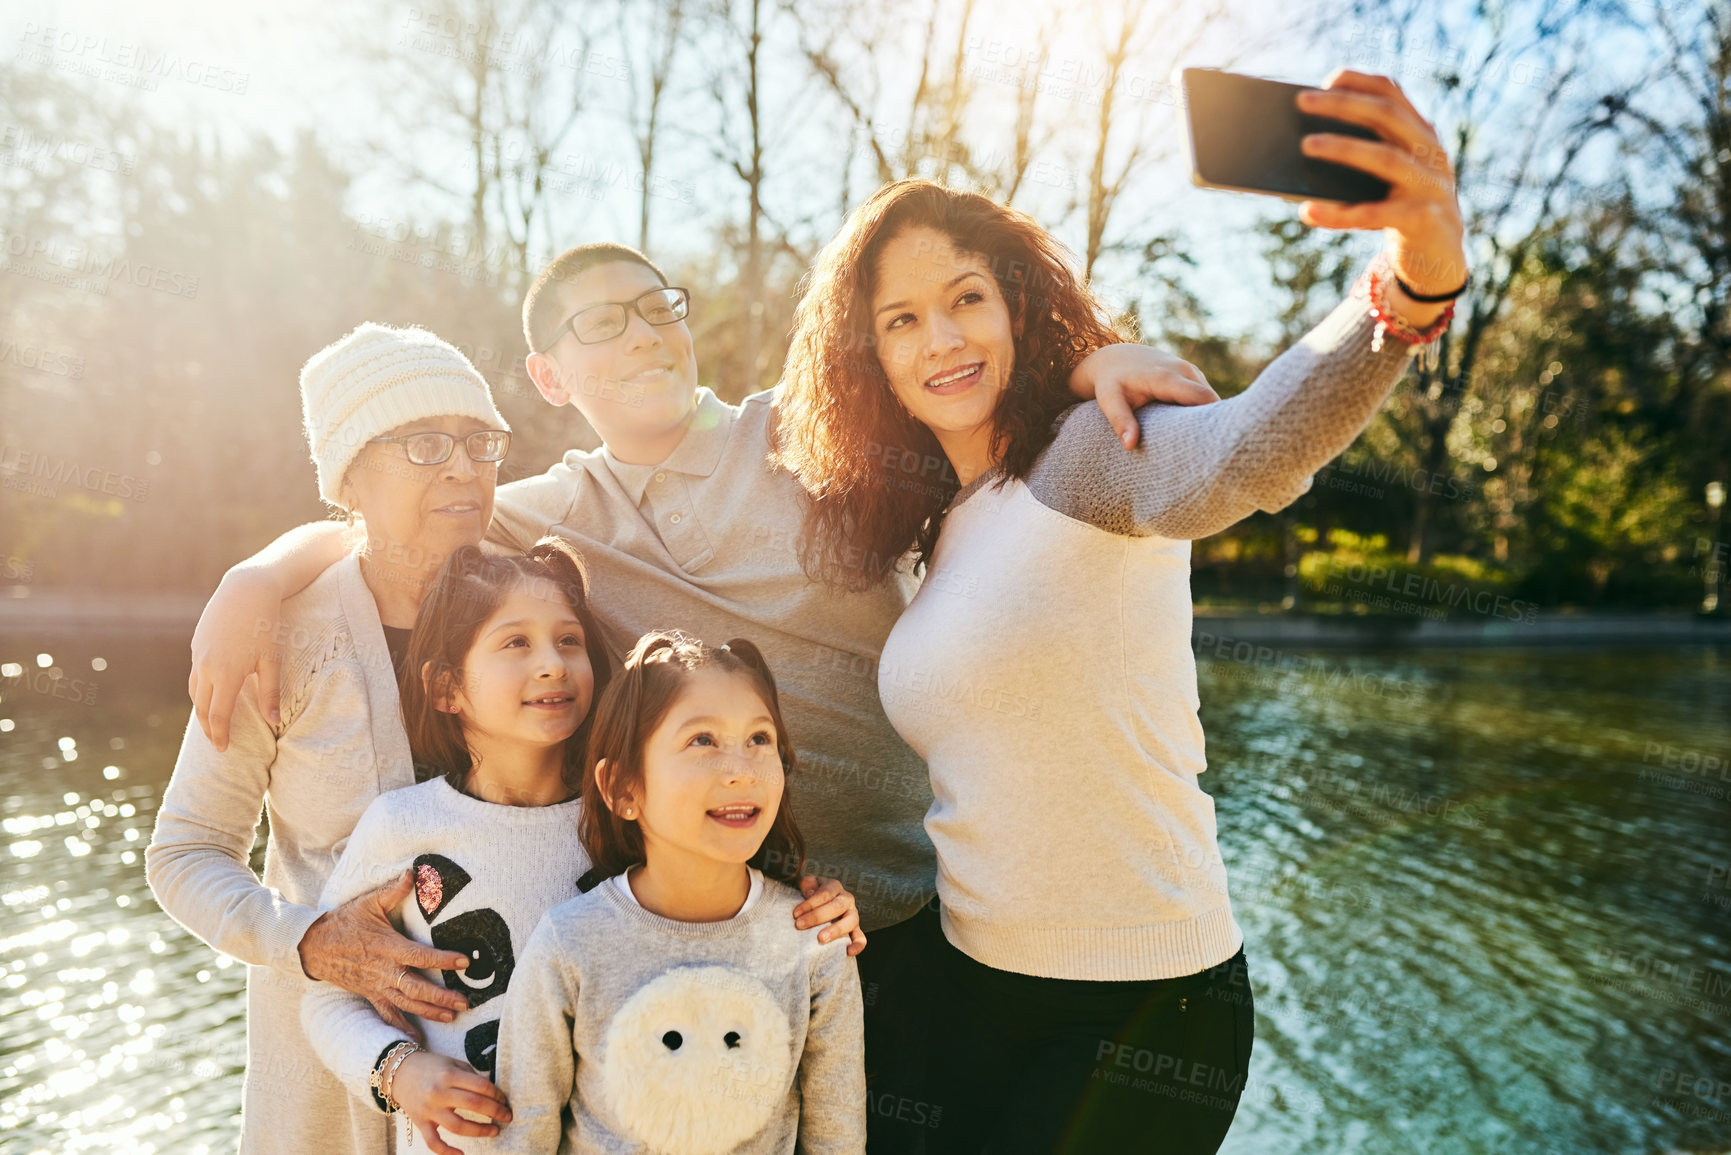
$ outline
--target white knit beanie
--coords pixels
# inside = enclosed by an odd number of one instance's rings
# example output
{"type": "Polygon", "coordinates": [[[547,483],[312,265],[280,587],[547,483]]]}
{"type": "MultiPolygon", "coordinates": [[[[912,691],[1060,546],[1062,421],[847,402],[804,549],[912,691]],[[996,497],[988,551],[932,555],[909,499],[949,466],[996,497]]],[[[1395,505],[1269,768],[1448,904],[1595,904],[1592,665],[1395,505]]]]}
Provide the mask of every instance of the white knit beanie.
{"type": "Polygon", "coordinates": [[[493,402],[487,382],[459,350],[425,329],[389,327],[368,322],[316,353],[303,367],[300,377],[305,431],[317,472],[320,497],[340,508],[339,491],[346,471],[371,439],[410,422],[446,416],[472,417],[492,428],[509,429],[493,402]]]}

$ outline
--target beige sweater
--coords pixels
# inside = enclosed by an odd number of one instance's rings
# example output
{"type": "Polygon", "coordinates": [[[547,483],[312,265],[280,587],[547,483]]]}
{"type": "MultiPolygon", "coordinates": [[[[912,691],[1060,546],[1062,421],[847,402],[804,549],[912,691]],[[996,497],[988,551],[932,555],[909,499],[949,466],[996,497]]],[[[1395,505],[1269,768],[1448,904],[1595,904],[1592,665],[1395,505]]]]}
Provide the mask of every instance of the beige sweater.
{"type": "Polygon", "coordinates": [[[312,984],[300,967],[297,946],[317,916],[319,895],[361,814],[376,795],[415,781],[392,666],[374,600],[352,555],[338,562],[283,606],[278,639],[283,648],[281,726],[273,731],[258,707],[256,677],[247,680],[236,704],[228,750],[218,754],[195,721],[190,721],[145,857],[147,878],[160,907],[213,948],[249,964],[247,1002],[248,1063],[243,1088],[242,1152],[376,1153],[386,1149],[386,1117],[353,1099],[321,1063],[302,1033],[299,1003],[312,984]],[[269,832],[262,882],[248,865],[262,807],[269,811],[269,832]]]}
{"type": "Polygon", "coordinates": [[[942,927],[952,944],[989,967],[1048,978],[1115,981],[1161,979],[1192,974],[1231,958],[1243,941],[1229,902],[1212,801],[1197,782],[1206,765],[1191,637],[1190,540],[1218,532],[1256,510],[1279,510],[1308,489],[1311,475],[1352,443],[1407,365],[1407,346],[1390,339],[1375,353],[1364,300],[1348,300],[1236,397],[1203,407],[1148,406],[1139,411],[1141,445],[1127,453],[1096,405],[1073,407],[1024,484],[991,470],[962,489],[950,505],[925,582],[884,645],[879,685],[890,721],[930,766],[935,799],[925,824],[938,851],[942,927]]]}

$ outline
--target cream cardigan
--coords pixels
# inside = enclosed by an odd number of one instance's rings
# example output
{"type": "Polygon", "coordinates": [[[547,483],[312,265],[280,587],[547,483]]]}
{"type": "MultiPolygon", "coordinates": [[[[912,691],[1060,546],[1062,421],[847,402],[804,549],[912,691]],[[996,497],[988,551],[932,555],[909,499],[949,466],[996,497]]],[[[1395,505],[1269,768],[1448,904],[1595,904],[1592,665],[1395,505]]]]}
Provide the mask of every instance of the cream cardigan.
{"type": "Polygon", "coordinates": [[[412,763],[400,712],[395,676],[374,598],[362,579],[358,557],[350,554],[283,605],[276,642],[282,649],[282,726],[271,728],[258,708],[256,676],[247,680],[236,703],[228,750],[217,753],[194,720],[190,722],[145,855],[147,879],[161,908],[214,949],[249,963],[247,1002],[248,1060],[243,1089],[242,1152],[376,1153],[386,1150],[387,1119],[354,1100],[320,1062],[302,1032],[299,1002],[313,983],[301,970],[297,944],[319,914],[318,897],[366,805],[382,792],[414,783],[412,763]],[[262,806],[269,814],[269,829],[262,883],[249,864],[262,806]]]}

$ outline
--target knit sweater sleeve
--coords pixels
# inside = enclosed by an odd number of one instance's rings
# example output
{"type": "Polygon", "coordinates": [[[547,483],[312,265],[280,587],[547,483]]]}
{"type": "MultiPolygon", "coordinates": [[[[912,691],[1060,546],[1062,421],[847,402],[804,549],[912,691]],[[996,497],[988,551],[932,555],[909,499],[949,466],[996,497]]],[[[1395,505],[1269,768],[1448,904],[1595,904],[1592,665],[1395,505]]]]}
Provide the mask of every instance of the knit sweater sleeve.
{"type": "MultiPolygon", "coordinates": [[[[373,1065],[384,1048],[409,1036],[381,1020],[369,1000],[328,982],[311,983],[301,1002],[302,1029],[323,1064],[363,1103],[378,1108],[369,1084],[373,1065]]],[[[404,843],[393,811],[397,800],[389,793],[374,799],[357,824],[321,895],[319,906],[323,912],[388,883],[410,865],[399,849],[404,843]]]]}
{"type": "Polygon", "coordinates": [[[486,536],[489,540],[520,552],[526,552],[538,540],[564,521],[572,508],[576,491],[576,473],[562,462],[556,464],[545,473],[505,484],[496,488],[492,518],[486,536]]]}
{"type": "Polygon", "coordinates": [[[1195,407],[1148,405],[1136,412],[1141,432],[1138,447],[1126,451],[1097,405],[1083,403],[1065,412],[1055,440],[1036,462],[1026,482],[1035,499],[1058,512],[1121,535],[1196,539],[1217,533],[1257,510],[1278,511],[1308,490],[1314,473],[1347,448],[1363,429],[1408,365],[1410,346],[1388,337],[1376,353],[1371,349],[1374,326],[1364,299],[1351,295],[1324,320],[1268,366],[1246,391],[1226,400],[1195,407]]]}
{"type": "Polygon", "coordinates": [[[145,853],[146,879],[160,907],[212,948],[247,963],[273,967],[295,976],[304,976],[298,953],[299,942],[319,913],[315,908],[286,900],[279,892],[262,884],[249,862],[276,755],[277,736],[258,706],[256,677],[248,677],[237,698],[230,726],[229,749],[219,753],[191,717],[145,853]]]}
{"type": "Polygon", "coordinates": [[[560,1149],[575,1088],[576,1064],[574,1029],[580,980],[576,964],[562,942],[560,908],[553,909],[537,924],[516,966],[500,1020],[495,1079],[510,1105],[512,1117],[496,1139],[480,1148],[485,1151],[543,1155],[560,1149]]]}
{"type": "Polygon", "coordinates": [[[801,1099],[799,1149],[812,1155],[864,1152],[866,1131],[866,1091],[863,1062],[863,1006],[856,962],[846,954],[845,939],[812,948],[810,1017],[798,1075],[801,1099]]]}

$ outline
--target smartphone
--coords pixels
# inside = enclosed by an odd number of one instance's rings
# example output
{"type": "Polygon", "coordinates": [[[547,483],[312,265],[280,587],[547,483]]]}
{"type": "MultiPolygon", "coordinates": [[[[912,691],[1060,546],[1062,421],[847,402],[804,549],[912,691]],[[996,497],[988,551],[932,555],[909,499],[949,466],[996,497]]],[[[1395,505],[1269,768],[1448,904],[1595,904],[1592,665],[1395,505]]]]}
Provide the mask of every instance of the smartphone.
{"type": "Polygon", "coordinates": [[[1379,201],[1389,196],[1390,184],[1366,171],[1305,156],[1300,143],[1303,136],[1320,131],[1380,141],[1375,131],[1362,125],[1301,113],[1295,101],[1303,86],[1205,68],[1182,68],[1180,81],[1187,108],[1193,180],[1197,186],[1274,195],[1291,200],[1317,200],[1353,203],[1379,201]]]}

